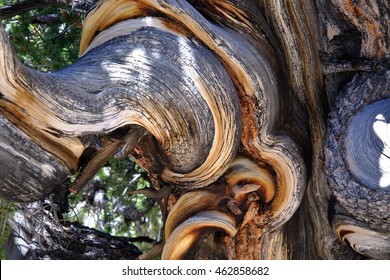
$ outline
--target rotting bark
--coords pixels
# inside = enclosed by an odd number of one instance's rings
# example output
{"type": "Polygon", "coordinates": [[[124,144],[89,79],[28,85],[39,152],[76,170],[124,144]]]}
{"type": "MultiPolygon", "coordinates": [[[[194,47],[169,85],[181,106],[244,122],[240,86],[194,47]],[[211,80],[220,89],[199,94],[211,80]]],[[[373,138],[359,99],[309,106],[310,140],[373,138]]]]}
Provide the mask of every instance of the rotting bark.
{"type": "MultiPolygon", "coordinates": [[[[157,192],[162,186],[171,188],[172,192],[164,192],[168,210],[162,254],[164,258],[338,259],[389,258],[390,220],[388,175],[389,133],[380,134],[382,146],[375,148],[376,153],[367,152],[362,158],[375,156],[369,162],[371,176],[366,176],[353,163],[360,162],[362,142],[348,131],[360,129],[353,121],[355,112],[360,123],[369,125],[371,114],[381,115],[380,124],[388,132],[389,105],[380,105],[365,113],[373,102],[388,102],[390,45],[389,32],[389,5],[387,1],[375,0],[352,3],[348,1],[237,1],[196,1],[166,0],[124,1],[101,1],[86,19],[80,49],[81,59],[69,67],[52,74],[37,73],[25,67],[16,60],[2,29],[0,52],[1,80],[0,112],[9,131],[35,146],[27,151],[20,148],[20,140],[3,133],[0,160],[11,159],[16,164],[27,165],[23,160],[18,162],[16,158],[38,158],[37,162],[18,184],[25,187],[14,189],[16,181],[7,171],[1,183],[1,195],[16,200],[28,201],[43,197],[58,187],[66,188],[65,179],[77,171],[81,174],[71,189],[79,190],[110,155],[132,156],[149,172],[157,192]],[[42,172],[47,175],[39,182],[35,182],[42,172]],[[43,168],[39,161],[45,164],[50,159],[51,166],[43,168]],[[350,107],[356,111],[350,114],[344,110],[350,107]]],[[[368,127],[363,142],[370,146],[378,142],[368,127]]]]}

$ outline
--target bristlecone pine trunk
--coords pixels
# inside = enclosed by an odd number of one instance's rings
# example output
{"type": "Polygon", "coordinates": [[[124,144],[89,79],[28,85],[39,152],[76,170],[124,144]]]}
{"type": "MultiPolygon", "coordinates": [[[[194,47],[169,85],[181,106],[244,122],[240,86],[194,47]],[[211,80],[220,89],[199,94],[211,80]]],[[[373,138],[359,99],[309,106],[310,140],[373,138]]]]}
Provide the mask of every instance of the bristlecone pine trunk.
{"type": "Polygon", "coordinates": [[[111,156],[131,156],[148,171],[153,183],[153,197],[159,197],[166,217],[164,236],[158,248],[139,257],[146,258],[161,254],[162,259],[327,259],[390,258],[390,5],[388,0],[296,0],[191,0],[105,0],[98,3],[85,20],[80,49],[80,59],[72,65],[54,73],[41,73],[25,67],[16,57],[2,26],[0,33],[0,191],[1,197],[20,202],[36,201],[64,189],[78,192],[111,156]],[[68,178],[77,172],[78,176],[71,185],[68,178]]]}

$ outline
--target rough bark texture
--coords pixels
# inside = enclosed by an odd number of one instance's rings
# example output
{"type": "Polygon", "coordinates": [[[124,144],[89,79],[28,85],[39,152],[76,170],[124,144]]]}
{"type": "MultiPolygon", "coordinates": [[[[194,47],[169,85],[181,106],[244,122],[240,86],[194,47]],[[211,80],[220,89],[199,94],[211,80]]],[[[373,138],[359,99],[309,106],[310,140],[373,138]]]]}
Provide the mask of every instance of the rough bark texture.
{"type": "Polygon", "coordinates": [[[9,162],[0,185],[1,196],[20,201],[30,201],[41,198],[57,189],[66,188],[66,178],[77,171],[81,174],[70,188],[78,191],[110,155],[132,156],[150,173],[156,190],[164,190],[161,195],[167,203],[161,205],[167,212],[162,258],[291,259],[333,259],[390,258],[390,163],[389,89],[390,27],[389,2],[384,0],[349,1],[215,0],[99,1],[86,19],[80,48],[81,58],[68,68],[49,74],[35,72],[21,65],[12,52],[3,29],[0,34],[0,104],[1,122],[7,128],[0,133],[0,162],[9,162]],[[19,165],[22,173],[10,174],[19,165]],[[25,141],[32,147],[27,150],[22,148],[25,141]]]}
{"type": "Polygon", "coordinates": [[[142,253],[135,246],[130,243],[136,241],[128,238],[111,236],[102,232],[83,226],[76,222],[73,223],[61,221],[61,213],[67,210],[60,208],[66,207],[66,202],[63,197],[56,201],[56,197],[51,195],[49,199],[28,204],[21,205],[10,222],[12,228],[12,232],[7,242],[5,250],[7,259],[28,259],[39,260],[43,259],[68,260],[94,260],[98,259],[102,260],[136,259],[142,253]]]}

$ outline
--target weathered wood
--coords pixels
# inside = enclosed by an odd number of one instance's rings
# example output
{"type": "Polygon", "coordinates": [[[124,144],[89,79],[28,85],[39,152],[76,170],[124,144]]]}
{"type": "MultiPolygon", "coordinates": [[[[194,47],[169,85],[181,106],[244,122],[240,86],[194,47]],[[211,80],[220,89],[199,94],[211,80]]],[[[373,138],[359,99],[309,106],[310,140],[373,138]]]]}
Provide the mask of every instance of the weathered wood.
{"type": "MultiPolygon", "coordinates": [[[[354,161],[357,154],[367,162],[378,161],[378,153],[369,152],[364,148],[358,148],[360,141],[364,141],[367,148],[375,139],[375,135],[365,128],[370,125],[370,120],[365,118],[362,112],[373,102],[388,98],[389,81],[386,73],[389,68],[388,60],[390,53],[388,32],[389,34],[389,2],[379,0],[354,2],[350,1],[325,1],[319,0],[317,5],[322,35],[321,39],[323,47],[322,59],[326,70],[325,77],[328,99],[332,108],[328,125],[325,149],[325,168],[327,175],[330,189],[335,198],[329,198],[329,218],[333,229],[341,240],[362,255],[374,258],[389,258],[389,219],[389,191],[385,189],[377,190],[370,189],[368,184],[361,184],[365,172],[374,173],[381,172],[379,165],[373,166],[365,163],[365,171],[357,171],[354,161]],[[353,116],[362,116],[358,122],[352,123],[353,116]],[[357,133],[350,134],[354,128],[357,133]]],[[[346,253],[334,246],[335,256],[338,252],[346,253]]],[[[379,152],[386,154],[385,150],[379,152]]]]}
{"type": "Polygon", "coordinates": [[[390,184],[388,180],[389,168],[388,163],[388,124],[387,119],[390,106],[390,94],[389,90],[390,78],[390,71],[356,75],[352,81],[347,85],[344,93],[340,95],[332,112],[325,147],[326,151],[325,164],[331,188],[341,208],[335,208],[331,221],[340,239],[349,244],[358,252],[374,258],[389,258],[390,224],[390,184]]]}
{"type": "Polygon", "coordinates": [[[136,259],[142,253],[131,242],[137,241],[130,238],[112,236],[108,234],[84,226],[76,222],[71,223],[61,221],[56,218],[56,211],[60,212],[59,206],[53,201],[46,200],[22,205],[19,206],[10,224],[12,228],[12,232],[6,245],[5,251],[7,259],[52,260],[101,260],[136,259]]]}
{"type": "Polygon", "coordinates": [[[1,164],[0,173],[0,195],[10,200],[22,202],[29,201],[34,201],[46,196],[53,192],[57,188],[66,188],[69,186],[67,170],[62,162],[35,143],[31,141],[29,137],[0,114],[0,125],[1,129],[0,138],[0,160],[1,164]]]}
{"type": "MultiPolygon", "coordinates": [[[[3,79],[4,84],[10,87],[3,90],[2,111],[13,112],[23,112],[21,116],[7,116],[15,122],[29,124],[24,130],[43,146],[66,163],[71,173],[78,169],[82,158],[87,148],[81,140],[95,134],[103,143],[104,134],[115,138],[115,130],[130,124],[137,124],[145,127],[159,143],[144,143],[143,156],[149,160],[139,159],[143,166],[153,174],[172,182],[177,182],[194,187],[201,186],[216,180],[227,167],[229,160],[236,152],[241,124],[237,98],[228,76],[222,66],[208,51],[173,31],[165,31],[158,28],[139,29],[139,23],[137,19],[134,25],[136,29],[131,36],[118,37],[103,45],[95,48],[70,67],[49,75],[28,71],[20,80],[29,80],[20,84],[29,86],[15,91],[11,82],[3,79]],[[118,48],[116,52],[107,51],[115,43],[118,48]],[[184,53],[180,57],[175,54],[180,50],[184,53]],[[56,143],[47,148],[48,141],[56,143]],[[160,78],[163,72],[165,77],[164,82],[160,78]],[[148,166],[147,162],[153,162],[154,166],[148,166]]],[[[9,58],[5,59],[4,65],[11,65],[9,58]]]]}
{"type": "MultiPolygon", "coordinates": [[[[384,0],[350,1],[309,1],[168,0],[120,1],[107,0],[99,2],[86,19],[80,48],[81,58],[71,66],[51,74],[34,72],[20,64],[10,48],[3,29],[0,34],[0,113],[6,117],[7,125],[25,136],[24,141],[35,143],[42,151],[42,161],[51,155],[55,172],[62,172],[59,181],[80,170],[74,189],[79,189],[111,154],[131,155],[150,173],[157,191],[162,183],[171,188],[165,232],[163,252],[164,258],[204,258],[328,259],[389,258],[389,245],[388,133],[371,131],[375,116],[387,132],[390,43],[388,34],[390,23],[389,2],[384,0]],[[364,138],[355,137],[362,123],[364,138]],[[366,159],[369,173],[364,170],[366,159]]],[[[21,140],[11,141],[4,131],[1,140],[12,148],[11,159],[16,159],[21,140]]],[[[42,181],[38,197],[53,191],[52,182],[42,181]]],[[[20,188],[13,192],[11,180],[3,188],[10,198],[19,198],[20,188]]],[[[40,150],[36,147],[29,156],[34,157],[40,150]]],[[[28,193],[22,196],[24,201],[29,199],[28,193]]]]}
{"type": "MultiPolygon", "coordinates": [[[[301,150],[294,140],[303,143],[307,143],[304,112],[292,96],[289,96],[283,81],[283,72],[277,66],[276,53],[265,35],[272,37],[270,33],[263,34],[263,29],[256,29],[261,23],[260,19],[248,16],[257,8],[256,2],[242,6],[243,10],[234,9],[235,3],[229,4],[237,19],[218,14],[218,3],[213,3],[216,7],[208,10],[209,14],[205,17],[185,1],[165,1],[157,3],[152,1],[130,2],[123,1],[117,4],[127,17],[162,13],[180,23],[180,27],[185,29],[214,52],[224,63],[238,90],[241,102],[243,117],[243,133],[241,137],[244,149],[254,158],[263,164],[268,165],[277,173],[278,191],[276,196],[262,216],[268,217],[266,228],[272,228],[280,226],[290,218],[299,205],[306,184],[305,167],[301,150]],[[211,23],[208,19],[218,17],[222,20],[219,24],[211,23]],[[295,116],[286,123],[286,114],[295,116]],[[295,138],[289,137],[290,133],[294,133],[295,138]],[[231,28],[224,28],[225,24],[231,28]],[[243,42],[238,45],[234,42],[243,42]],[[260,110],[263,114],[259,115],[260,110]]],[[[115,18],[123,20],[122,14],[114,13],[113,7],[109,1],[97,7],[96,14],[92,13],[88,16],[91,20],[86,23],[86,34],[83,38],[81,46],[82,51],[96,32],[111,24],[115,18]]]]}

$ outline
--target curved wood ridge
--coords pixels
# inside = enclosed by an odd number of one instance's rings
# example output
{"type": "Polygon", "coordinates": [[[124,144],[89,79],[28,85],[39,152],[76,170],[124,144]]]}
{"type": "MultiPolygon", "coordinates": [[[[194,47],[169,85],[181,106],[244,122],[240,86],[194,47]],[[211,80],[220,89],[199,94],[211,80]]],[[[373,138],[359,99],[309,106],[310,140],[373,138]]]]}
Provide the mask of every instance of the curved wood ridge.
{"type": "Polygon", "coordinates": [[[390,125],[390,70],[390,4],[388,0],[313,0],[101,0],[85,20],[80,49],[80,59],[72,65],[54,73],[41,73],[25,67],[16,57],[0,22],[0,126],[0,165],[0,196],[21,202],[40,199],[60,188],[69,188],[70,175],[77,179],[69,189],[78,191],[111,156],[131,156],[149,172],[156,190],[141,190],[156,197],[164,209],[165,229],[163,241],[150,255],[163,249],[163,259],[196,258],[203,255],[218,258],[379,258],[390,259],[390,125]],[[326,127],[328,109],[333,107],[326,127]],[[297,228],[304,231],[297,236],[297,228]]]}
{"type": "MultiPolygon", "coordinates": [[[[51,74],[37,73],[15,62],[15,57],[5,58],[10,50],[3,51],[0,56],[10,67],[4,66],[2,80],[6,85],[0,104],[0,112],[46,150],[57,157],[70,175],[82,167],[81,174],[76,183],[81,186],[110,154],[125,155],[131,152],[135,159],[155,178],[177,186],[190,188],[211,187],[196,193],[203,197],[208,191],[219,196],[212,203],[188,212],[195,216],[200,212],[214,211],[212,204],[219,210],[221,221],[234,220],[235,227],[243,226],[251,219],[247,214],[248,209],[254,209],[264,217],[263,229],[270,231],[277,229],[290,219],[300,204],[307,184],[306,160],[310,159],[310,143],[305,111],[299,102],[310,98],[299,96],[303,86],[316,95],[314,83],[306,82],[289,91],[286,76],[278,40],[264,18],[258,1],[218,0],[203,1],[163,0],[121,1],[107,0],[99,3],[86,19],[80,48],[81,58],[71,66],[51,74]],[[240,158],[232,162],[237,153],[250,158],[254,161],[240,158]],[[6,78],[7,74],[17,79],[13,82],[6,78]],[[222,180],[222,189],[216,182],[222,180]]],[[[181,217],[186,205],[185,195],[177,211],[173,209],[168,217],[167,247],[183,237],[180,232],[173,234],[185,222],[181,217]]],[[[222,225],[214,227],[233,233],[232,226],[226,229],[222,225]]],[[[319,69],[298,66],[306,71],[319,69]]],[[[6,49],[9,44],[6,40],[2,47],[6,49]]]]}
{"type": "Polygon", "coordinates": [[[243,216],[246,212],[248,205],[246,205],[249,193],[255,193],[258,195],[256,199],[262,203],[269,203],[275,196],[276,183],[270,173],[266,170],[258,167],[255,163],[244,158],[238,158],[233,161],[223,178],[224,183],[217,185],[213,185],[203,189],[189,192],[181,196],[170,211],[165,224],[165,237],[168,238],[172,231],[183,221],[189,217],[201,211],[218,209],[231,212],[237,216],[238,222],[242,222],[243,216]]]}
{"type": "MultiPolygon", "coordinates": [[[[206,234],[221,232],[226,234],[231,237],[253,219],[253,214],[259,215],[259,212],[252,213],[253,205],[264,205],[272,200],[275,196],[276,184],[273,177],[270,173],[253,162],[245,158],[237,158],[231,164],[228,170],[223,177],[223,182],[218,185],[211,185],[206,188],[191,191],[186,193],[180,197],[171,209],[166,220],[164,230],[164,235],[165,243],[162,255],[165,259],[185,258],[193,256],[195,248],[206,234]],[[201,214],[201,221],[197,218],[201,214]]],[[[263,223],[258,223],[256,227],[266,227],[269,221],[264,219],[263,223]]]]}
{"type": "MultiPolygon", "coordinates": [[[[29,135],[45,146],[47,141],[53,145],[45,148],[64,162],[71,172],[78,169],[82,158],[88,148],[99,151],[99,155],[110,145],[111,155],[124,143],[116,140],[110,141],[104,138],[115,139],[115,134],[122,138],[126,133],[128,125],[139,125],[146,128],[158,142],[157,145],[151,137],[144,146],[143,152],[156,166],[146,166],[152,174],[160,174],[165,181],[192,187],[198,187],[207,185],[216,180],[225,171],[230,160],[236,153],[241,127],[240,111],[236,94],[229,77],[219,61],[208,51],[196,42],[185,37],[182,33],[171,30],[164,20],[148,18],[144,20],[155,22],[157,27],[141,28],[139,20],[127,23],[134,32],[129,36],[119,36],[93,49],[71,66],[52,74],[44,74],[31,71],[20,66],[22,75],[15,84],[3,80],[10,87],[4,89],[1,103],[2,113],[11,112],[20,112],[19,116],[7,116],[20,126],[27,123],[30,127],[23,127],[29,135]],[[110,51],[111,44],[115,44],[115,52],[110,51]],[[119,127],[126,130],[119,133],[119,127]]],[[[13,73],[14,69],[9,69],[6,74],[13,73]]],[[[13,65],[9,62],[3,65],[13,65]]]]}
{"type": "Polygon", "coordinates": [[[229,214],[215,210],[211,211],[199,212],[182,223],[173,231],[164,247],[161,258],[164,259],[169,259],[173,260],[186,258],[191,253],[187,251],[199,240],[201,236],[211,231],[221,231],[232,237],[236,234],[237,230],[234,218],[229,214]]]}
{"type": "Polygon", "coordinates": [[[379,233],[370,229],[365,228],[364,224],[356,225],[351,222],[348,224],[340,224],[335,226],[337,236],[341,240],[348,245],[354,250],[359,253],[365,256],[368,256],[375,259],[379,259],[388,260],[390,257],[390,235],[384,235],[383,233],[379,233]]]}
{"type": "MultiPolygon", "coordinates": [[[[302,157],[302,151],[296,141],[301,143],[307,141],[304,115],[299,105],[288,92],[284,83],[283,73],[278,64],[274,43],[273,36],[263,23],[257,2],[247,1],[243,5],[242,1],[192,1],[191,5],[185,1],[131,1],[133,5],[128,5],[124,0],[115,6],[123,6],[124,13],[130,18],[146,14],[162,15],[175,23],[217,55],[229,73],[239,94],[242,109],[244,129],[241,140],[246,150],[258,160],[266,163],[276,172],[278,180],[278,189],[277,194],[271,203],[271,207],[274,217],[272,226],[277,226],[289,219],[296,209],[303,194],[306,183],[306,173],[305,164],[302,157]],[[287,115],[295,117],[286,125],[287,115]],[[213,23],[207,18],[217,19],[217,23],[213,23]],[[144,8],[144,12],[139,11],[144,8]]],[[[97,7],[96,11],[90,15],[86,22],[87,31],[82,38],[82,54],[93,38],[90,34],[96,34],[112,24],[107,19],[112,17],[124,19],[109,5],[110,1],[106,1],[97,7]],[[100,10],[102,6],[106,7],[105,11],[100,10]]],[[[173,175],[167,172],[167,177],[173,175]]]]}
{"type": "MultiPolygon", "coordinates": [[[[180,40],[176,51],[192,64],[181,67],[177,70],[185,71],[186,75],[192,75],[193,82],[198,89],[210,112],[209,123],[197,130],[191,129],[192,137],[198,134],[212,134],[214,129],[214,135],[210,135],[209,141],[213,144],[207,149],[202,148],[190,138],[179,142],[189,147],[185,149],[176,147],[176,151],[167,151],[166,155],[177,153],[178,162],[171,160],[171,166],[172,170],[166,168],[162,171],[161,176],[163,180],[174,183],[194,187],[204,186],[217,179],[226,168],[227,164],[235,153],[237,145],[237,135],[239,135],[241,128],[241,124],[237,99],[234,89],[227,76],[223,77],[217,75],[217,71],[223,72],[223,69],[216,70],[215,67],[208,66],[206,62],[209,57],[202,58],[195,56],[194,50],[189,49],[190,41],[187,42],[183,34],[180,40]],[[198,168],[188,160],[187,162],[179,162],[186,158],[193,156],[198,156],[208,152],[208,156],[204,159],[202,165],[198,168]],[[206,82],[206,76],[203,77],[203,82],[196,77],[201,72],[206,71],[210,68],[210,75],[215,77],[213,80],[210,76],[206,82]],[[220,85],[212,85],[212,80],[219,81],[220,85]],[[175,173],[181,169],[189,174],[175,173]],[[199,177],[212,178],[203,181],[199,177]],[[194,71],[190,67],[197,67],[194,71]],[[193,151],[194,148],[199,150],[193,151]]],[[[179,28],[171,29],[172,24],[168,21],[156,18],[146,18],[142,19],[136,19],[117,24],[108,30],[107,33],[103,32],[94,40],[91,45],[100,44],[99,40],[104,41],[107,34],[118,36],[123,31],[122,35],[131,32],[131,28],[142,29],[149,25],[155,28],[166,28],[167,32],[174,33],[179,29],[181,37],[183,33],[179,28]]],[[[156,129],[154,134],[164,150],[166,146],[161,138],[155,135],[161,133],[156,129]]],[[[203,118],[201,114],[197,114],[197,118],[201,121],[205,122],[207,118],[203,118]]],[[[173,141],[167,138],[165,142],[173,141]]],[[[216,65],[220,66],[220,64],[216,62],[216,65]]],[[[145,164],[143,165],[150,170],[145,164]]],[[[192,110],[196,109],[192,106],[192,110]]],[[[180,136],[181,132],[176,136],[180,136]]]]}
{"type": "MultiPolygon", "coordinates": [[[[165,1],[102,1],[86,20],[81,46],[82,58],[71,66],[52,74],[37,73],[19,64],[10,53],[7,40],[3,40],[2,65],[13,66],[3,70],[2,81],[6,86],[0,104],[1,112],[44,148],[62,161],[70,174],[89,162],[98,165],[98,155],[105,158],[119,150],[132,151],[127,142],[120,139],[136,125],[144,127],[148,133],[135,151],[135,157],[153,176],[161,177],[164,181],[193,188],[209,185],[224,173],[237,150],[240,136],[244,149],[276,174],[277,188],[268,210],[273,217],[270,228],[280,226],[291,217],[298,206],[306,185],[306,171],[300,144],[306,142],[304,115],[299,105],[287,90],[282,69],[278,66],[276,42],[262,17],[252,16],[261,14],[256,1],[191,1],[165,1]],[[241,134],[241,116],[239,102],[244,109],[242,115],[245,131],[241,134]],[[202,4],[213,6],[211,15],[204,11],[202,4]],[[217,22],[210,22],[209,17],[217,18],[217,22]],[[11,82],[7,76],[17,79],[11,82]]],[[[130,141],[134,147],[136,141],[130,141]]]]}
{"type": "Polygon", "coordinates": [[[377,247],[372,245],[370,250],[363,244],[351,246],[359,252],[375,258],[379,251],[388,256],[389,252],[388,246],[381,246],[389,241],[390,221],[390,214],[389,149],[389,129],[388,125],[390,93],[389,87],[390,81],[390,71],[376,72],[356,75],[346,87],[343,94],[337,99],[336,106],[331,114],[325,146],[325,165],[330,185],[340,207],[343,211],[337,211],[332,219],[336,231],[342,240],[349,240],[350,244],[367,238],[359,239],[354,238],[370,232],[375,232],[375,241],[382,235],[382,240],[377,247]],[[345,228],[351,233],[344,236],[345,228]],[[367,249],[356,249],[362,246],[367,249]],[[359,226],[361,230],[354,230],[359,226]]]}

